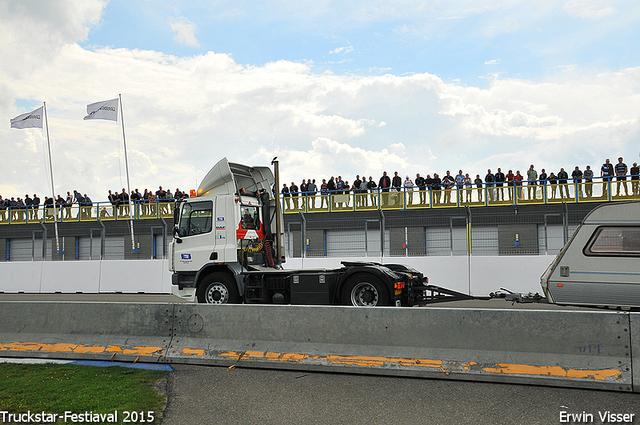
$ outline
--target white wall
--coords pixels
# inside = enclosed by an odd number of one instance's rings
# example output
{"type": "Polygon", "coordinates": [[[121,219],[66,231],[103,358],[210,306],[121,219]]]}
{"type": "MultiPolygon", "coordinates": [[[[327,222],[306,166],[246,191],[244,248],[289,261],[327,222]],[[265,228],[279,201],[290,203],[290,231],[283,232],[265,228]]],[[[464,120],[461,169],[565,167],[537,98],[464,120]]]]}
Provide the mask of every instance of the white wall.
{"type": "MultiPolygon", "coordinates": [[[[429,278],[429,283],[438,286],[477,296],[485,296],[504,287],[514,292],[529,293],[543,293],[540,284],[540,277],[556,256],[550,255],[533,255],[531,256],[439,256],[417,257],[368,257],[364,258],[349,257],[347,261],[366,261],[382,263],[397,263],[411,266],[420,271],[429,278]]],[[[296,258],[287,260],[284,267],[288,269],[307,268],[336,268],[341,266],[339,258],[296,258]]]]}
{"type": "MultiPolygon", "coordinates": [[[[0,263],[0,292],[49,293],[59,292],[66,293],[111,293],[115,292],[132,293],[171,293],[171,273],[168,269],[168,260],[97,260],[93,261],[25,261],[0,263]]],[[[478,296],[484,296],[503,287],[515,292],[541,292],[540,277],[555,256],[549,255],[534,256],[440,256],[418,257],[348,257],[347,261],[370,261],[382,263],[396,263],[409,265],[424,273],[431,284],[478,296]]],[[[285,269],[339,268],[342,258],[293,258],[284,263],[285,269]]]]}
{"type": "Polygon", "coordinates": [[[57,292],[68,293],[112,293],[116,292],[129,293],[171,293],[171,273],[168,269],[168,260],[96,260],[92,261],[25,261],[0,263],[0,292],[11,293],[53,293],[57,292]]]}

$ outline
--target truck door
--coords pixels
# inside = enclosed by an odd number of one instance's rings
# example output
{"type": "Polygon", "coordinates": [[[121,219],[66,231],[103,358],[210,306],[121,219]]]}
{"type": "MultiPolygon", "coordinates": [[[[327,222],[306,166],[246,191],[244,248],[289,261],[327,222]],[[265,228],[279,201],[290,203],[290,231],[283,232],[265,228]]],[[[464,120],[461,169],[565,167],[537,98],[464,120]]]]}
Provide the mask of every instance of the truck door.
{"type": "Polygon", "coordinates": [[[208,200],[193,202],[187,202],[182,205],[174,243],[174,263],[175,271],[197,271],[205,264],[212,261],[211,257],[215,251],[216,244],[213,219],[214,215],[213,206],[213,201],[208,200]]]}

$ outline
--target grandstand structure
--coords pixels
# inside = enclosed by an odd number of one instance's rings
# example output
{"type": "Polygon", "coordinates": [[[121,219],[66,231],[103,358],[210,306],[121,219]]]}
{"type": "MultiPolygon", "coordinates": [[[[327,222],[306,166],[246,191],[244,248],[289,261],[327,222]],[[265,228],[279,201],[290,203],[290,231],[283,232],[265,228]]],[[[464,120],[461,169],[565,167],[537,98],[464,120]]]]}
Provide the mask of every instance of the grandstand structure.
{"type": "MultiPolygon", "coordinates": [[[[363,193],[303,194],[282,199],[285,229],[286,256],[290,258],[459,256],[464,255],[506,256],[513,255],[553,255],[559,251],[585,215],[600,203],[639,199],[638,194],[614,195],[616,181],[597,182],[587,191],[586,183],[567,184],[562,198],[547,185],[537,185],[535,199],[526,187],[511,187],[453,188],[451,192],[424,190],[376,191],[363,193]]],[[[173,226],[173,202],[157,202],[151,203],[137,202],[129,212],[129,205],[112,205],[108,203],[95,203],[91,206],[74,206],[61,208],[11,209],[0,210],[0,262],[93,260],[166,259],[173,226]],[[55,252],[53,224],[58,221],[61,252],[55,252]],[[130,239],[131,212],[134,221],[134,248],[130,239]]]]}

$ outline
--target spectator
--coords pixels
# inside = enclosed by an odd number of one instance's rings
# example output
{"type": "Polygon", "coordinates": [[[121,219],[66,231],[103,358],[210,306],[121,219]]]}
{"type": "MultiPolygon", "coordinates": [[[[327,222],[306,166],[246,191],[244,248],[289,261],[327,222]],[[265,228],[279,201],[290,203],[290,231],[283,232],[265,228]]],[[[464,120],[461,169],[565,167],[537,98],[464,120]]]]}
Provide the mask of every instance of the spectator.
{"type": "Polygon", "coordinates": [[[493,185],[494,187],[495,178],[491,171],[491,169],[488,169],[488,171],[485,177],[486,188],[487,194],[487,200],[491,202],[494,200],[493,185]]]}
{"type": "Polygon", "coordinates": [[[613,165],[611,164],[609,159],[607,158],[604,163],[601,167],[601,174],[603,186],[603,197],[608,199],[608,189],[610,185],[611,179],[613,177],[614,171],[613,165]]]}
{"type": "Polygon", "coordinates": [[[366,201],[366,197],[361,197],[363,196],[359,194],[362,192],[362,182],[359,175],[356,175],[356,178],[353,183],[353,190],[355,199],[355,203],[356,207],[362,206],[362,202],[364,198],[366,201]]]}
{"type": "Polygon", "coordinates": [[[583,174],[581,170],[580,170],[578,166],[575,166],[574,170],[571,175],[576,188],[576,193],[579,198],[583,198],[582,189],[582,180],[583,174]]]}
{"type": "Polygon", "coordinates": [[[286,208],[288,211],[290,208],[290,191],[286,183],[283,183],[283,187],[281,191],[282,194],[285,202],[286,208]]]}
{"type": "Polygon", "coordinates": [[[465,186],[466,196],[466,201],[467,203],[471,202],[472,198],[472,181],[468,173],[466,174],[463,182],[465,186]]]}
{"type": "Polygon", "coordinates": [[[33,201],[32,198],[30,198],[28,194],[25,194],[25,198],[24,200],[26,217],[27,219],[31,219],[31,211],[33,201]]]}
{"type": "Polygon", "coordinates": [[[622,183],[625,191],[625,196],[628,196],[628,190],[626,181],[626,177],[628,170],[627,165],[623,162],[623,158],[619,156],[618,162],[615,166],[615,171],[617,183],[617,192],[616,196],[620,196],[620,187],[622,183]]]}
{"type": "Polygon", "coordinates": [[[477,174],[475,179],[474,182],[475,183],[479,202],[482,202],[483,198],[482,193],[483,192],[482,190],[483,182],[479,175],[480,174],[477,174]]]}
{"type": "Polygon", "coordinates": [[[590,165],[587,165],[585,171],[583,172],[583,176],[585,180],[585,193],[588,198],[592,197],[593,183],[593,178],[594,174],[590,167],[590,165]]]}
{"type": "Polygon", "coordinates": [[[392,180],[392,186],[396,191],[400,191],[401,189],[402,184],[402,180],[397,171],[395,173],[394,171],[394,176],[392,180]]]}
{"type": "Polygon", "coordinates": [[[325,178],[324,180],[323,178],[322,182],[320,190],[321,190],[321,208],[325,207],[324,206],[328,207],[328,198],[327,200],[329,193],[328,185],[325,178]]]}
{"type": "Polygon", "coordinates": [[[372,206],[375,207],[377,206],[377,194],[378,194],[376,189],[377,185],[373,179],[371,175],[367,184],[367,189],[369,190],[371,199],[372,206]]]}
{"type": "Polygon", "coordinates": [[[636,196],[640,195],[639,187],[640,179],[640,169],[637,162],[634,162],[633,165],[630,170],[631,179],[632,187],[632,196],[636,196]]]}
{"type": "Polygon", "coordinates": [[[520,172],[518,169],[514,177],[514,184],[516,188],[517,195],[517,199],[523,199],[523,195],[522,186],[523,177],[520,172]]]}
{"type": "Polygon", "coordinates": [[[81,207],[83,211],[83,217],[86,218],[91,218],[92,202],[92,201],[89,196],[85,193],[82,199],[81,206],[83,207],[81,207]]]}
{"type": "Polygon", "coordinates": [[[546,186],[548,177],[546,172],[544,168],[543,168],[539,176],[539,180],[542,190],[542,197],[546,199],[546,186]]]}
{"type": "Polygon", "coordinates": [[[563,189],[565,193],[566,191],[566,197],[568,198],[570,197],[567,183],[568,179],[568,173],[563,169],[565,168],[561,168],[557,175],[558,184],[560,185],[560,197],[562,198],[564,197],[563,193],[563,189]]]}
{"type": "Polygon", "coordinates": [[[338,177],[336,181],[336,189],[338,194],[342,194],[344,193],[343,188],[344,190],[344,182],[341,176],[338,176],[338,177]]]}
{"type": "Polygon", "coordinates": [[[63,202],[63,206],[65,210],[65,219],[71,219],[71,207],[76,201],[75,197],[71,195],[70,191],[67,191],[67,195],[66,200],[63,202]]]}
{"type": "Polygon", "coordinates": [[[538,177],[537,171],[534,169],[534,165],[532,163],[527,171],[527,176],[528,198],[530,200],[536,200],[536,194],[537,190],[536,181],[538,177]]]}
{"type": "Polygon", "coordinates": [[[434,176],[432,180],[432,184],[433,204],[440,204],[441,202],[441,193],[442,195],[441,189],[442,181],[437,173],[434,173],[434,176]]]}
{"type": "Polygon", "coordinates": [[[455,180],[453,176],[450,175],[450,171],[448,169],[445,176],[442,180],[442,185],[444,189],[445,193],[445,203],[451,203],[451,193],[452,189],[455,184],[455,180]]]}
{"type": "Polygon", "coordinates": [[[388,195],[389,189],[391,186],[391,181],[389,177],[388,176],[386,171],[384,171],[382,176],[379,181],[378,185],[382,193],[382,207],[386,206],[388,203],[388,195]]]}
{"type": "Polygon", "coordinates": [[[129,196],[125,189],[126,188],[122,188],[122,191],[119,196],[120,202],[119,215],[123,215],[128,216],[129,214],[129,196]],[[123,213],[124,210],[124,215],[123,213]]]}
{"type": "Polygon", "coordinates": [[[497,171],[494,176],[494,179],[496,187],[497,187],[496,192],[497,193],[496,200],[499,201],[501,200],[504,201],[504,190],[503,186],[506,179],[505,175],[504,174],[501,170],[501,168],[498,168],[497,171]]]}
{"type": "Polygon", "coordinates": [[[310,203],[311,203],[310,208],[315,208],[315,198],[317,191],[317,187],[314,178],[312,182],[310,178],[308,181],[307,187],[310,203]]]}
{"type": "Polygon", "coordinates": [[[418,173],[416,176],[415,184],[418,188],[419,192],[419,201],[420,205],[422,205],[426,204],[426,180],[418,173]]]}
{"type": "Polygon", "coordinates": [[[556,197],[556,193],[557,185],[558,181],[557,178],[553,172],[551,172],[548,179],[551,189],[551,195],[550,199],[555,199],[556,197]]]}
{"type": "Polygon", "coordinates": [[[403,185],[405,192],[405,196],[408,200],[408,204],[411,205],[413,204],[413,188],[414,184],[412,180],[410,179],[409,175],[407,175],[404,182],[403,181],[403,185]]]}
{"type": "Polygon", "coordinates": [[[299,197],[299,189],[297,185],[296,186],[294,182],[291,182],[291,184],[289,188],[290,194],[293,201],[293,205],[294,209],[298,210],[299,208],[298,195],[299,197]]]}
{"type": "Polygon", "coordinates": [[[510,200],[513,201],[515,198],[516,189],[515,188],[515,175],[512,171],[510,168],[506,176],[506,180],[510,196],[510,200]]]}
{"type": "Polygon", "coordinates": [[[307,195],[308,189],[308,185],[305,179],[303,179],[301,184],[300,187],[300,191],[302,200],[301,209],[305,210],[306,201],[308,194],[307,195]]]}
{"type": "Polygon", "coordinates": [[[34,194],[33,197],[32,202],[31,219],[34,220],[38,220],[38,212],[40,204],[40,198],[36,195],[38,194],[34,194]]]}

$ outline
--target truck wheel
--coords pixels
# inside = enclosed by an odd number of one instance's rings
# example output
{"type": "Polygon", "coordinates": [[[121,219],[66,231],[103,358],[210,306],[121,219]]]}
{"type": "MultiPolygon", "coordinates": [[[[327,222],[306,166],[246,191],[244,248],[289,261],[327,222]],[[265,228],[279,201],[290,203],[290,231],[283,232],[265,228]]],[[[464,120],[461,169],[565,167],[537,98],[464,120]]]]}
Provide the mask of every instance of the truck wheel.
{"type": "Polygon", "coordinates": [[[343,287],[341,299],[344,305],[362,306],[371,307],[388,305],[388,294],[386,289],[380,279],[370,274],[357,274],[350,278],[343,287]]]}
{"type": "Polygon", "coordinates": [[[228,275],[220,273],[214,273],[205,277],[198,286],[197,293],[197,298],[199,303],[215,304],[238,303],[239,301],[239,297],[237,287],[234,281],[228,275]]]}

